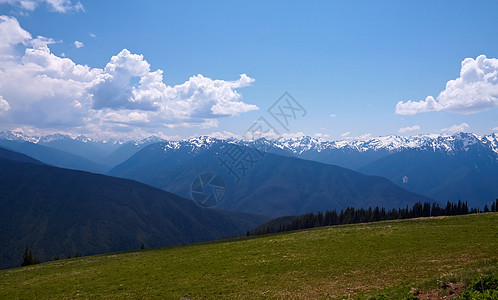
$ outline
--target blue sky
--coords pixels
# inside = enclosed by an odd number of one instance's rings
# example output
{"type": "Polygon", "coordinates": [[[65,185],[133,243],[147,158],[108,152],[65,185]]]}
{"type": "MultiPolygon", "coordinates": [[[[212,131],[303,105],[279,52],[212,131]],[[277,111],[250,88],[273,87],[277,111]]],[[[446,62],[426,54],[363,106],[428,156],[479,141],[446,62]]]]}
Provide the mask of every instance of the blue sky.
{"type": "Polygon", "coordinates": [[[242,3],[222,1],[34,1],[24,6],[18,0],[0,0],[0,15],[4,16],[4,40],[3,79],[0,83],[0,129],[20,129],[33,132],[61,131],[92,136],[142,136],[152,134],[181,138],[199,134],[240,135],[261,115],[272,122],[267,110],[286,90],[307,110],[306,116],[291,121],[288,131],[279,129],[279,133],[317,135],[332,139],[400,134],[449,133],[459,130],[487,134],[498,130],[498,1],[249,1],[242,3]],[[84,74],[67,72],[64,61],[58,58],[67,58],[76,65],[88,66],[95,69],[84,74]],[[27,58],[26,49],[36,49],[40,43],[32,42],[39,36],[47,38],[41,44],[51,51],[33,53],[27,58]],[[13,19],[30,36],[7,42],[6,36],[20,34],[13,19]],[[154,84],[139,88],[141,78],[153,80],[154,84]],[[439,98],[449,80],[458,81],[439,98]],[[22,73],[13,83],[7,82],[13,72],[22,73]],[[467,57],[466,72],[460,79],[462,63],[467,57]],[[21,93],[22,83],[34,90],[21,93]],[[163,71],[161,79],[151,73],[159,69],[163,71]],[[37,81],[44,74],[51,82],[37,81]],[[40,62],[41,56],[53,62],[40,62]]]}

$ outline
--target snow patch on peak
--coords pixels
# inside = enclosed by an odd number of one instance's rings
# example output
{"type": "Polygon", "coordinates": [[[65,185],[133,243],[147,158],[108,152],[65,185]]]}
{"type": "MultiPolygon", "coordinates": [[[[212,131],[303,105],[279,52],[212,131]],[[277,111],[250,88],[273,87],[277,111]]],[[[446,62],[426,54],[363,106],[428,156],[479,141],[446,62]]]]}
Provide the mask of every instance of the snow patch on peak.
{"type": "Polygon", "coordinates": [[[38,143],[40,139],[39,137],[35,136],[31,136],[27,135],[20,131],[1,131],[0,134],[0,139],[7,140],[25,142],[38,143]]]}
{"type": "Polygon", "coordinates": [[[89,142],[95,142],[95,140],[91,138],[87,137],[83,135],[80,135],[78,136],[73,140],[86,143],[89,142]]]}
{"type": "Polygon", "coordinates": [[[296,154],[301,154],[307,151],[313,151],[320,152],[326,150],[350,150],[362,152],[373,151],[381,151],[397,152],[409,149],[416,149],[436,151],[443,151],[449,153],[453,153],[456,151],[468,151],[473,147],[482,147],[489,148],[496,153],[498,153],[498,134],[494,133],[490,135],[481,136],[471,133],[465,133],[461,132],[450,135],[430,134],[407,137],[393,135],[371,138],[367,140],[359,140],[349,139],[334,141],[328,141],[307,136],[301,137],[296,137],[287,139],[283,138],[273,141],[276,147],[283,149],[287,149],[296,154]]]}
{"type": "Polygon", "coordinates": [[[150,144],[158,142],[164,142],[165,140],[161,138],[154,135],[152,135],[148,137],[141,140],[135,142],[136,147],[137,146],[145,144],[150,144]]]}
{"type": "Polygon", "coordinates": [[[73,138],[68,135],[56,133],[54,134],[47,135],[41,138],[39,142],[42,143],[49,143],[55,141],[64,140],[68,141],[69,140],[73,140],[73,138]]]}

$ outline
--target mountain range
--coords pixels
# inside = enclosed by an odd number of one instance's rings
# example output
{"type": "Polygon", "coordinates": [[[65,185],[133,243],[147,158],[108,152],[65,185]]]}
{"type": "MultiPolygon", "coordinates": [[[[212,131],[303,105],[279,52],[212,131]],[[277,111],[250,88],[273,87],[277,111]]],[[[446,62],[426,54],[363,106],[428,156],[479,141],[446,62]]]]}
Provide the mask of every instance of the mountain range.
{"type": "MultiPolygon", "coordinates": [[[[136,179],[165,189],[165,185],[153,181],[160,181],[163,175],[139,170],[162,159],[154,157],[164,151],[168,152],[168,161],[177,159],[176,166],[214,146],[230,143],[245,147],[255,148],[262,152],[303,159],[351,169],[365,174],[385,177],[402,188],[418,193],[441,202],[463,200],[474,206],[482,206],[498,196],[498,186],[495,182],[498,172],[498,134],[478,135],[471,133],[458,133],[451,135],[440,135],[432,134],[407,137],[393,135],[363,140],[348,139],[340,141],[331,141],[306,136],[269,140],[263,139],[252,141],[233,139],[222,140],[204,136],[177,141],[166,141],[156,137],[151,137],[140,141],[94,140],[82,136],[75,138],[62,135],[52,135],[45,137],[35,137],[16,132],[0,132],[0,146],[8,140],[23,141],[47,146],[81,158],[80,153],[63,144],[77,145],[77,149],[106,147],[105,167],[95,161],[103,162],[102,158],[86,156],[95,164],[89,163],[68,164],[66,159],[61,163],[24,150],[19,147],[10,149],[29,155],[46,163],[68,168],[78,169],[136,179]],[[140,176],[132,173],[141,172],[140,176]],[[145,150],[149,146],[153,148],[145,150]]],[[[161,167],[171,167],[171,162],[160,162],[161,167]]],[[[177,190],[176,185],[168,189],[177,190]]],[[[100,151],[85,151],[91,153],[100,151]]]]}

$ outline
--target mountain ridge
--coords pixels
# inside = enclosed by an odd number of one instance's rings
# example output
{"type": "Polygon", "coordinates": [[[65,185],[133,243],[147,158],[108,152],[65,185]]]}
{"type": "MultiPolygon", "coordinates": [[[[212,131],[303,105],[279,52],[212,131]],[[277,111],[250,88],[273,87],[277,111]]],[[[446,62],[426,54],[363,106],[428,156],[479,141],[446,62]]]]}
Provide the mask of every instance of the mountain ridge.
{"type": "Polygon", "coordinates": [[[156,188],[135,181],[75,170],[64,169],[25,161],[26,156],[16,154],[11,151],[0,148],[0,227],[2,231],[0,238],[0,268],[13,267],[17,265],[25,247],[29,246],[42,261],[78,253],[82,255],[137,249],[143,243],[147,247],[173,245],[203,241],[241,235],[251,228],[264,222],[267,218],[259,216],[225,211],[202,207],[195,202],[156,188]]]}

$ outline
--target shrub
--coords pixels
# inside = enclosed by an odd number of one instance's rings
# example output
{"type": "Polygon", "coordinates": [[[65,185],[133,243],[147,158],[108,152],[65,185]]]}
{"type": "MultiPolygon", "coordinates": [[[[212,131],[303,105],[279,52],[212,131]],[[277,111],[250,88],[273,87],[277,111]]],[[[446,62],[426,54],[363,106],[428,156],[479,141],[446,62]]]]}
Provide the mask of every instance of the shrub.
{"type": "Polygon", "coordinates": [[[472,281],[467,288],[462,294],[459,299],[464,300],[471,300],[498,299],[498,276],[493,274],[481,276],[480,277],[472,281]]]}

